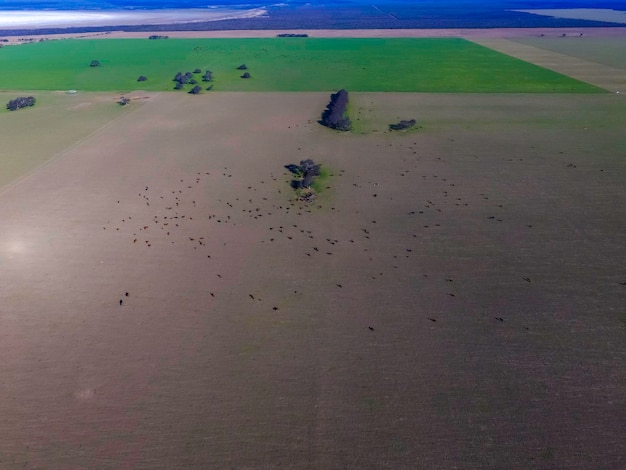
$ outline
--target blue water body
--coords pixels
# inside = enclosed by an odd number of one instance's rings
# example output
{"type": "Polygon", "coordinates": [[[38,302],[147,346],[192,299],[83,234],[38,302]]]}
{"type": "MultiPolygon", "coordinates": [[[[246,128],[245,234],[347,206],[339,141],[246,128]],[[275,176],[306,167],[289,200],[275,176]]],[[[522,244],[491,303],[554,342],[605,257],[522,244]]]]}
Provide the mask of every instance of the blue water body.
{"type": "MultiPolygon", "coordinates": [[[[126,23],[115,25],[126,31],[250,29],[284,30],[289,29],[371,29],[402,28],[500,28],[619,27],[626,27],[624,24],[576,19],[557,18],[527,13],[518,10],[573,8],[600,8],[626,11],[626,0],[0,0],[0,11],[34,13],[43,10],[135,10],[202,9],[223,7],[226,13],[235,10],[261,10],[266,14],[240,18],[232,17],[222,19],[165,25],[143,24],[130,25],[126,23]]],[[[46,26],[42,24],[26,26],[21,30],[14,28],[9,31],[0,30],[4,34],[14,35],[27,33],[31,27],[50,34],[70,25],[46,26]]],[[[77,32],[102,30],[105,26],[76,26],[72,31],[77,32]]]]}
{"type": "Polygon", "coordinates": [[[159,9],[183,9],[204,8],[218,6],[222,6],[230,8],[255,8],[264,6],[272,2],[263,2],[251,0],[221,0],[217,1],[205,0],[111,0],[40,0],[36,1],[30,0],[5,0],[0,2],[0,10],[11,11],[34,10],[102,10],[159,9]]]}
{"type": "Polygon", "coordinates": [[[501,9],[582,8],[601,8],[626,9],[626,1],[622,0],[334,0],[278,0],[274,1],[244,0],[2,0],[0,4],[0,10],[79,10],[166,9],[204,8],[212,6],[222,6],[246,8],[255,8],[280,3],[296,6],[305,4],[320,5],[327,7],[338,6],[372,4],[405,4],[414,7],[431,9],[440,7],[444,9],[456,6],[460,8],[488,8],[496,10],[501,9]]]}

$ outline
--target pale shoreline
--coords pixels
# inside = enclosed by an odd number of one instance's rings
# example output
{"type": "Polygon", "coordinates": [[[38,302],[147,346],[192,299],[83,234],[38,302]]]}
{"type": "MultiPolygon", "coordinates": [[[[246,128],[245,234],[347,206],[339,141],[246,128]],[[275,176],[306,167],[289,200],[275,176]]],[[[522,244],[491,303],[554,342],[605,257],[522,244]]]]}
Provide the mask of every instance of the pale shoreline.
{"type": "Polygon", "coordinates": [[[139,11],[131,10],[86,10],[74,11],[70,10],[30,11],[0,11],[0,30],[6,30],[81,27],[95,27],[145,25],[180,24],[260,17],[268,15],[265,7],[245,9],[221,8],[144,10],[139,11]]]}

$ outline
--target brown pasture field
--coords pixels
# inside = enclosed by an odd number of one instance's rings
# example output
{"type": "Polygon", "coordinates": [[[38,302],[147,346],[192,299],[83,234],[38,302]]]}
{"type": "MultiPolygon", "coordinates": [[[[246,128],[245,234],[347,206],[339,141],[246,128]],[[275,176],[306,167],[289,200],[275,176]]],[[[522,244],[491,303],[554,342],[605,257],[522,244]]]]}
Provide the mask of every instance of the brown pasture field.
{"type": "MultiPolygon", "coordinates": [[[[126,469],[219,468],[375,469],[460,468],[618,468],[624,465],[626,290],[626,221],[624,105],[620,95],[504,95],[352,94],[351,113],[358,131],[342,135],[316,124],[329,95],[321,93],[220,93],[197,96],[162,93],[130,104],[106,124],[97,123],[57,156],[0,191],[0,468],[126,469]],[[318,199],[308,206],[294,200],[283,165],[311,157],[332,171],[318,199]],[[415,117],[421,128],[392,134],[387,124],[415,117]]],[[[39,128],[37,140],[55,139],[63,125],[39,128]]],[[[85,94],[79,99],[107,104],[117,97],[85,94]]],[[[27,157],[27,146],[0,158],[27,157]]],[[[31,118],[47,110],[35,108],[17,113],[31,118]]],[[[14,128],[15,137],[28,138],[29,130],[14,128]]]]}

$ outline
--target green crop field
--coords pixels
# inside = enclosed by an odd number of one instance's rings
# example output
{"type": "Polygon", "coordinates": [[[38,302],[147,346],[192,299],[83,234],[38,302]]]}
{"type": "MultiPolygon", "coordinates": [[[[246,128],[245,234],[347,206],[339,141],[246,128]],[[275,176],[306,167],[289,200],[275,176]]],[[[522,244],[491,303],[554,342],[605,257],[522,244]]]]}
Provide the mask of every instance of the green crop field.
{"type": "Polygon", "coordinates": [[[50,41],[0,48],[0,90],[57,90],[74,89],[88,91],[173,90],[172,79],[177,72],[192,71],[197,68],[213,71],[215,91],[328,91],[345,88],[351,91],[408,92],[513,92],[584,93],[603,92],[599,88],[505,55],[462,39],[451,38],[439,39],[374,39],[271,38],[267,39],[175,39],[159,40],[137,39],[77,40],[50,41]],[[242,79],[236,66],[247,64],[251,79],[242,79]],[[91,60],[100,60],[100,67],[89,67],[91,60]],[[135,81],[141,74],[149,79],[144,82],[135,81]]]}

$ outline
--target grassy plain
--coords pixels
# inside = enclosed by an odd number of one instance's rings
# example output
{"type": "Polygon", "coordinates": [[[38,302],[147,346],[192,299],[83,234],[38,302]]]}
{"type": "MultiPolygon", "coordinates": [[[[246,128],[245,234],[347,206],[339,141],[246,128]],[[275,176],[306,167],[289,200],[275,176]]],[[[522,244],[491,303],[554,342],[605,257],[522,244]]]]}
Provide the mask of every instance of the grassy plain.
{"type": "MultiPolygon", "coordinates": [[[[328,93],[219,93],[194,96],[162,92],[132,110],[1,194],[0,203],[0,377],[0,466],[7,468],[350,468],[618,468],[625,451],[620,411],[624,408],[624,332],[626,219],[624,123],[626,111],[619,95],[351,94],[353,115],[365,133],[336,133],[316,124],[328,93]],[[293,202],[284,165],[311,157],[331,170],[323,197],[308,207],[293,202]],[[405,133],[387,132],[389,122],[416,117],[422,129],[405,133]]],[[[46,139],[59,128],[40,127],[37,138],[46,139]]],[[[46,109],[20,110],[32,120],[46,109]]],[[[26,127],[10,137],[31,138],[26,127]]],[[[16,149],[14,157],[27,157],[27,149],[16,149]]]]}
{"type": "MultiPolygon", "coordinates": [[[[2,129],[2,157],[0,161],[0,188],[22,176],[91,135],[125,113],[116,102],[116,97],[108,93],[93,93],[69,95],[64,93],[27,91],[22,91],[18,94],[24,96],[35,95],[37,100],[36,107],[12,112],[5,109],[0,109],[0,129],[2,129]]],[[[5,103],[16,97],[16,93],[2,92],[0,96],[0,103],[5,103]]]]}
{"type": "Polygon", "coordinates": [[[294,38],[216,39],[176,39],[158,40],[136,39],[80,40],[50,41],[0,49],[0,89],[64,90],[75,89],[85,91],[172,90],[172,78],[179,71],[191,71],[196,68],[213,70],[215,77],[215,91],[330,91],[342,88],[354,91],[415,92],[569,92],[589,93],[602,92],[598,88],[458,38],[294,38]],[[253,78],[244,81],[236,67],[244,62],[253,78]],[[101,67],[91,69],[89,65],[93,59],[100,61],[101,67]],[[148,81],[139,83],[135,80],[141,75],[148,76],[148,81]]]}

